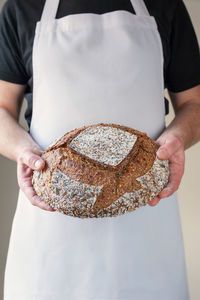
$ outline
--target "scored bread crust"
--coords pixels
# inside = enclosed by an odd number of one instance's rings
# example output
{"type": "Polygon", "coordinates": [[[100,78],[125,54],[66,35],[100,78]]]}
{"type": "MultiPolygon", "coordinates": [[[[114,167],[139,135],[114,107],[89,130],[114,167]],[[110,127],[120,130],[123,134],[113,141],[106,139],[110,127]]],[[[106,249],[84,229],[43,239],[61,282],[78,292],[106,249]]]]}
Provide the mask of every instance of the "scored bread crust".
{"type": "Polygon", "coordinates": [[[156,154],[159,145],[144,133],[129,127],[111,123],[99,123],[75,129],[67,133],[58,139],[43,152],[42,157],[45,161],[45,167],[40,171],[34,171],[32,177],[32,182],[35,190],[42,199],[56,210],[70,216],[83,218],[115,216],[134,210],[138,207],[146,205],[151,200],[160,192],[167,183],[169,174],[169,170],[168,161],[159,160],[156,154]],[[71,141],[86,129],[90,128],[100,126],[116,128],[137,136],[137,138],[130,152],[116,165],[110,165],[93,159],[73,149],[70,145],[71,141]]]}

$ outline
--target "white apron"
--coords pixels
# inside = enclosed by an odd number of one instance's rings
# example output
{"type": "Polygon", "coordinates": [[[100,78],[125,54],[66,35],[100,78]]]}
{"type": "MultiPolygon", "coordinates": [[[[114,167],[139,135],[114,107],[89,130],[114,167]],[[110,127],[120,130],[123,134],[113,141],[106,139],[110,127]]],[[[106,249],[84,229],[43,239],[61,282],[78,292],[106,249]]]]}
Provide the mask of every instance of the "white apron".
{"type": "MultiPolygon", "coordinates": [[[[127,214],[111,218],[103,218],[81,219],[65,215],[58,212],[49,212],[32,205],[20,189],[18,201],[13,222],[5,272],[4,300],[189,300],[188,292],[183,243],[176,193],[171,197],[162,199],[156,207],[145,206],[127,214]]],[[[56,20],[56,16],[59,0],[46,0],[41,20],[37,23],[33,48],[33,112],[30,133],[43,150],[54,140],[68,131],[86,125],[102,122],[126,125],[145,132],[155,140],[165,127],[163,60],[162,46],[155,18],[149,15],[143,0],[131,0],[136,15],[123,10],[100,14],[86,13],[69,15],[56,20]]]]}

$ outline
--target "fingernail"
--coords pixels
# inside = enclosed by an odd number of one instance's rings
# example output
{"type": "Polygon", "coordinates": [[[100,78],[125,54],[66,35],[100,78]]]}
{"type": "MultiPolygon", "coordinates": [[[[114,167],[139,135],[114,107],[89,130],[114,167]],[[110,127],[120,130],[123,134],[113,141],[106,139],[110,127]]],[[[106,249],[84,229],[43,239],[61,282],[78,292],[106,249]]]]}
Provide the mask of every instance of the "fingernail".
{"type": "Polygon", "coordinates": [[[38,168],[42,166],[43,164],[44,163],[40,160],[37,160],[35,163],[35,167],[38,168]]]}

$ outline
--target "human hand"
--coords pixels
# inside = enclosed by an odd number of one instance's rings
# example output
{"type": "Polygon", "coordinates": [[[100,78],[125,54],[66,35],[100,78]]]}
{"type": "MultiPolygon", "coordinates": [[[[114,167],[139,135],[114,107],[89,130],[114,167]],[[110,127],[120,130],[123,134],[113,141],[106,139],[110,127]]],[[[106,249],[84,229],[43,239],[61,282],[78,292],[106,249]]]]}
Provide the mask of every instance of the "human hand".
{"type": "Polygon", "coordinates": [[[24,193],[28,199],[32,204],[32,205],[37,206],[42,209],[45,210],[52,211],[56,211],[52,208],[39,197],[36,193],[32,185],[32,179],[31,177],[33,170],[41,171],[44,168],[45,164],[44,160],[40,157],[42,153],[42,150],[38,147],[33,148],[35,149],[30,148],[26,148],[26,149],[22,151],[17,159],[17,177],[19,186],[24,193]]]}
{"type": "Polygon", "coordinates": [[[167,186],[153,199],[149,202],[147,203],[151,206],[153,206],[157,205],[161,198],[164,198],[169,196],[173,194],[178,188],[180,184],[182,177],[184,173],[185,163],[185,155],[183,142],[177,136],[173,135],[170,135],[165,137],[163,136],[159,137],[156,141],[159,145],[160,146],[158,150],[157,151],[157,155],[159,159],[164,160],[169,160],[169,178],[167,186]]]}

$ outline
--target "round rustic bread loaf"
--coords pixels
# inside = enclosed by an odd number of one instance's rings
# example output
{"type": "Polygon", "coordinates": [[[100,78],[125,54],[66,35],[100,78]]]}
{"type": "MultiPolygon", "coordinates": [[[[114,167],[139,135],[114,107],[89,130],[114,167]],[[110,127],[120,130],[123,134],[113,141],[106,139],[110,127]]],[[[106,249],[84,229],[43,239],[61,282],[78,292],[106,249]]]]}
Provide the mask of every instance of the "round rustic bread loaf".
{"type": "Polygon", "coordinates": [[[147,136],[147,134],[128,127],[110,123],[99,123],[93,125],[85,126],[68,132],[52,144],[43,152],[42,157],[46,163],[44,168],[40,171],[33,171],[32,178],[33,186],[37,194],[47,203],[57,211],[70,216],[83,218],[102,217],[110,217],[120,215],[132,211],[141,206],[145,205],[157,195],[167,185],[169,174],[169,165],[167,160],[161,160],[157,157],[156,152],[159,147],[157,143],[147,136]]]}

